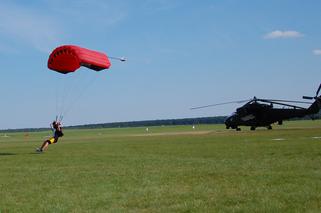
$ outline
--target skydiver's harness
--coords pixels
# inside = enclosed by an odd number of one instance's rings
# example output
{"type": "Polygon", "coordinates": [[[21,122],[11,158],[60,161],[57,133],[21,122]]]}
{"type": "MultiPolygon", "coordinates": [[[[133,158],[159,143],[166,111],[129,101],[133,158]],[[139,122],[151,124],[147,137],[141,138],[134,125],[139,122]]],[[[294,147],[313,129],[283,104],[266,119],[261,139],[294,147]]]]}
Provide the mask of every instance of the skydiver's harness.
{"type": "MultiPolygon", "coordinates": [[[[61,130],[57,130],[58,129],[54,128],[54,137],[58,137],[56,138],[61,137],[64,135],[62,131],[61,130]]],[[[61,124],[63,117],[63,115],[58,116],[60,117],[56,116],[56,123],[57,123],[61,124]]],[[[61,129],[62,126],[60,126],[60,129],[61,129]]]]}
{"type": "MultiPolygon", "coordinates": [[[[59,137],[62,137],[64,135],[62,131],[61,130],[61,126],[59,131],[58,128],[59,127],[51,126],[51,128],[53,132],[53,138],[52,136],[49,140],[48,138],[49,144],[56,143],[58,142],[59,137]]],[[[62,119],[62,116],[59,117],[62,119]]],[[[58,120],[57,118],[56,122],[58,120]]]]}

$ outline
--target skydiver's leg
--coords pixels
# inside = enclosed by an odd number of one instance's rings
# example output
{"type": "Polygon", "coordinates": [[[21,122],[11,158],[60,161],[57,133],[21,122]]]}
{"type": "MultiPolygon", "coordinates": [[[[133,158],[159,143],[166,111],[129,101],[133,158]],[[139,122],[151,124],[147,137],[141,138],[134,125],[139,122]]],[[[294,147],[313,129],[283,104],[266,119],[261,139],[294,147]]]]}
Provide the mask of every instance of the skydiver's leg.
{"type": "Polygon", "coordinates": [[[40,148],[41,149],[37,149],[37,152],[39,150],[41,152],[46,150],[48,147],[50,141],[49,140],[45,140],[40,148]]]}
{"type": "Polygon", "coordinates": [[[43,151],[44,151],[48,148],[49,142],[50,141],[45,141],[42,146],[41,149],[43,151]]]}

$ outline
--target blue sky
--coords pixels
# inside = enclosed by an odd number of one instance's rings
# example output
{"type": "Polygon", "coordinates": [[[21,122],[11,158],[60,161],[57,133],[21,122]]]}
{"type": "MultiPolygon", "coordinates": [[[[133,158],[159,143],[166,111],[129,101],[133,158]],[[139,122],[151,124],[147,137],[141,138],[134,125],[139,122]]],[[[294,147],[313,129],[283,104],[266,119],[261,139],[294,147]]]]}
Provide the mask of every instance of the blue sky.
{"type": "Polygon", "coordinates": [[[253,97],[272,98],[300,99],[302,95],[314,95],[321,78],[321,1],[277,0],[264,1],[236,0],[219,1],[215,0],[192,1],[186,0],[144,0],[136,1],[90,0],[52,1],[46,0],[12,1],[0,0],[0,44],[1,94],[0,129],[34,127],[45,127],[52,120],[57,112],[57,100],[63,96],[65,85],[70,86],[74,78],[60,75],[47,69],[47,60],[50,53],[55,47],[65,44],[73,44],[96,50],[102,51],[111,56],[125,56],[129,60],[125,63],[113,61],[110,70],[96,73],[82,67],[78,72],[76,84],[67,100],[71,102],[71,106],[64,118],[65,125],[107,122],[223,115],[230,114],[238,105],[233,105],[190,111],[190,107],[228,101],[245,99],[253,97]]]}

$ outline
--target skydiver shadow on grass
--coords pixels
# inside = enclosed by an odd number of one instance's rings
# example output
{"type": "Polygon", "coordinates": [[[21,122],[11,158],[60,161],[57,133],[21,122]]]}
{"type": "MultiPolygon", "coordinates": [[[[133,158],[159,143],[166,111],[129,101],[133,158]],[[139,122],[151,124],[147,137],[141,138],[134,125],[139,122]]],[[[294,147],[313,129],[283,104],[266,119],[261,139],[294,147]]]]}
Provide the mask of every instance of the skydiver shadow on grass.
{"type": "Polygon", "coordinates": [[[57,143],[60,136],[61,138],[64,135],[62,131],[62,125],[61,123],[57,121],[53,121],[51,125],[50,123],[50,126],[53,132],[53,136],[50,138],[44,141],[40,148],[38,148],[36,149],[37,153],[41,153],[48,149],[49,144],[57,143]]]}
{"type": "Polygon", "coordinates": [[[0,153],[0,156],[4,156],[17,155],[15,153],[0,153]]]}

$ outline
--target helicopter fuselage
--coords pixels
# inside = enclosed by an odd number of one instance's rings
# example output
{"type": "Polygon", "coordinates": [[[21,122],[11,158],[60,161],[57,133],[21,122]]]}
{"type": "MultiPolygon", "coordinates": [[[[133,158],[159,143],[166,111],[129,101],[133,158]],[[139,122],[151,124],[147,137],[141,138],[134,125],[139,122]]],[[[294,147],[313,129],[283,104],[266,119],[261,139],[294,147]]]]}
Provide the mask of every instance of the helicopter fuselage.
{"type": "Polygon", "coordinates": [[[244,105],[236,110],[232,115],[227,117],[225,121],[226,128],[228,129],[230,128],[239,130],[239,126],[251,126],[252,131],[257,127],[266,127],[271,130],[271,124],[278,122],[281,125],[283,121],[294,117],[302,117],[308,114],[307,109],[298,108],[300,109],[292,108],[273,108],[273,104],[264,104],[256,102],[252,102],[244,105]]]}
{"type": "Polygon", "coordinates": [[[241,107],[237,108],[236,112],[229,116],[225,119],[225,124],[227,129],[231,128],[233,129],[240,130],[239,126],[250,126],[252,131],[259,127],[267,127],[268,129],[272,129],[271,124],[278,122],[279,125],[282,125],[283,121],[289,119],[294,118],[298,118],[306,116],[315,114],[319,112],[321,108],[321,95],[318,94],[321,90],[321,83],[318,88],[314,97],[307,96],[303,96],[303,99],[314,100],[314,103],[303,101],[299,101],[268,99],[255,98],[248,100],[235,101],[209,105],[198,107],[190,108],[193,109],[197,109],[215,106],[228,104],[235,103],[242,103],[247,102],[241,107]],[[293,105],[293,103],[300,104],[310,104],[309,108],[300,107],[302,106],[293,105]],[[279,108],[273,106],[275,105],[279,106],[279,108]]]}

